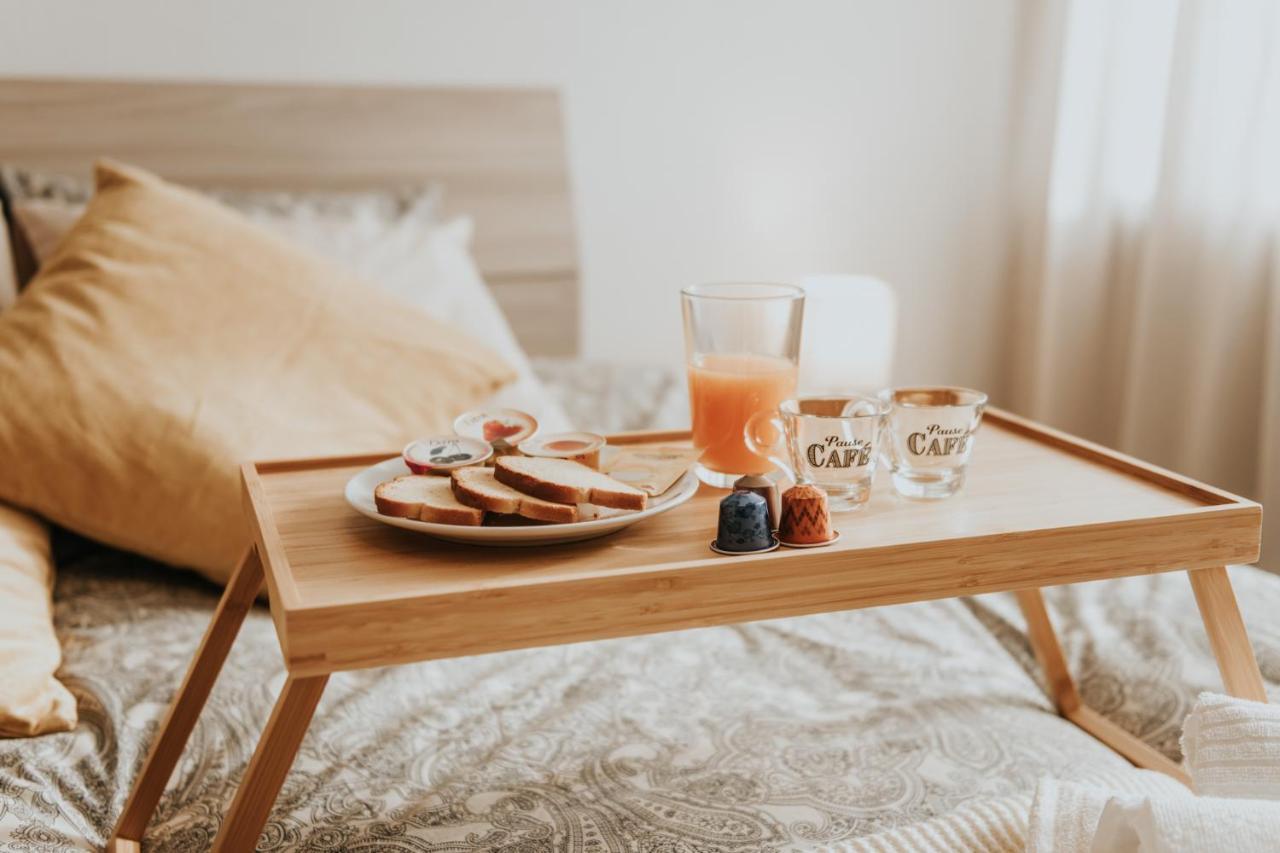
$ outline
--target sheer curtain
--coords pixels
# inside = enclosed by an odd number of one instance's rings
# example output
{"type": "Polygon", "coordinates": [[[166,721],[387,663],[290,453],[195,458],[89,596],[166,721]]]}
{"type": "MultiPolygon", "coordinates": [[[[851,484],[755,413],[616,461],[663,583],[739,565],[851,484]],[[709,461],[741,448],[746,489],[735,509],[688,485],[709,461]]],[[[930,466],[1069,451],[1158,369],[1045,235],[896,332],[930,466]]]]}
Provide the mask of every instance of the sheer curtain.
{"type": "Polygon", "coordinates": [[[1007,388],[1014,409],[1264,502],[1264,565],[1280,571],[1280,3],[1267,0],[1071,0],[1028,6],[1015,143],[1016,250],[1011,261],[1013,350],[1007,388]]]}

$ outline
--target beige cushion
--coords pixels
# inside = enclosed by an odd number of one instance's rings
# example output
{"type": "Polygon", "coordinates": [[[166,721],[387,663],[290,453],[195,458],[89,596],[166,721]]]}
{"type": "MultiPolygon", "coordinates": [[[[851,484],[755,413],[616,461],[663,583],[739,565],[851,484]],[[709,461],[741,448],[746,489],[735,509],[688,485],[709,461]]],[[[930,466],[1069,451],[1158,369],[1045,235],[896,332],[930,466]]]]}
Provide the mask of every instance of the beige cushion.
{"type": "Polygon", "coordinates": [[[49,532],[45,524],[29,514],[0,504],[0,736],[27,736],[71,729],[77,721],[75,699],[54,676],[61,659],[60,646],[52,625],[51,591],[53,580],[49,532]]]}
{"type": "Polygon", "coordinates": [[[5,222],[0,221],[0,312],[9,307],[16,299],[18,291],[17,273],[10,242],[9,229],[5,222]]]}
{"type": "Polygon", "coordinates": [[[238,463],[252,459],[311,456],[396,448],[414,436],[448,430],[453,417],[513,378],[510,369],[480,343],[263,231],[215,202],[126,166],[99,164],[96,194],[83,215],[12,308],[0,316],[0,383],[6,403],[0,416],[0,496],[90,537],[225,580],[249,540],[241,506],[238,463]]]}
{"type": "MultiPolygon", "coordinates": [[[[32,515],[0,504],[0,737],[29,736],[73,728],[77,719],[75,699],[54,676],[61,660],[60,646],[52,626],[51,591],[54,577],[48,527],[32,515]]],[[[8,229],[0,222],[0,312],[9,307],[17,297],[16,275],[9,247],[8,229]]]]}

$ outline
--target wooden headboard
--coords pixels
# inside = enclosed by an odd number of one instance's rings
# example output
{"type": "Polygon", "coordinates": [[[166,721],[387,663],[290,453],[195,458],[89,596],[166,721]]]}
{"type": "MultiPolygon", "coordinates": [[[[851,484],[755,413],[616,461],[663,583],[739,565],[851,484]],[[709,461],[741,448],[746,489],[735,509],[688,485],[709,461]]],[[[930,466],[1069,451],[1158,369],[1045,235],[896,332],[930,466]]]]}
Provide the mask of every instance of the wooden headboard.
{"type": "Polygon", "coordinates": [[[559,97],[552,90],[269,85],[21,79],[0,80],[0,162],[56,173],[86,176],[95,157],[108,156],[147,168],[171,180],[198,187],[282,189],[371,189],[434,180],[444,185],[447,211],[473,215],[476,225],[473,250],[480,269],[522,343],[531,354],[576,354],[578,343],[578,273],[559,97]]]}

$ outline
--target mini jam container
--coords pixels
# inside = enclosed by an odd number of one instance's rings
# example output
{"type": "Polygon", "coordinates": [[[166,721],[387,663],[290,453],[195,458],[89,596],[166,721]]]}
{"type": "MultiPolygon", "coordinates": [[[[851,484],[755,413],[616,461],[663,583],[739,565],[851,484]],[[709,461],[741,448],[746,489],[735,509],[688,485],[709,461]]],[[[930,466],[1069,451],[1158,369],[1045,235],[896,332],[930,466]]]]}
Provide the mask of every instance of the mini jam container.
{"type": "Polygon", "coordinates": [[[453,425],[454,430],[459,436],[479,440],[491,445],[497,455],[513,454],[516,444],[534,437],[538,428],[538,422],[532,415],[515,409],[471,410],[458,416],[453,425]]]}
{"type": "Polygon", "coordinates": [[[586,432],[566,432],[540,436],[525,440],[518,445],[519,451],[528,456],[559,458],[572,460],[598,470],[601,451],[606,443],[605,437],[594,433],[586,432]]]}
{"type": "Polygon", "coordinates": [[[493,455],[494,451],[492,446],[480,440],[456,436],[441,436],[417,440],[407,445],[402,452],[402,458],[414,474],[446,474],[455,469],[483,463],[493,455]]]}

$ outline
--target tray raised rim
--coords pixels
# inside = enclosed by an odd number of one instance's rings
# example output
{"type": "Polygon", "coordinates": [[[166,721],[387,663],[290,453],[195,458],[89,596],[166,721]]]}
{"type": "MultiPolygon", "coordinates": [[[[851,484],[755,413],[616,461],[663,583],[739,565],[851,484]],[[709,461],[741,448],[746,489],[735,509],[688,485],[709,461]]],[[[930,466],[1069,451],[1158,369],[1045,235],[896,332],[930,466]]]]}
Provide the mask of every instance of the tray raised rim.
{"type": "MultiPolygon", "coordinates": [[[[990,406],[984,415],[987,423],[1091,462],[1197,501],[1202,505],[1132,520],[1045,528],[1018,534],[1014,537],[1032,548],[1054,536],[1062,536],[1064,545],[1085,533],[1113,536],[1140,525],[1162,525],[1182,519],[1235,525],[1231,537],[1232,549],[1223,548],[1210,559],[1187,554],[1187,568],[1220,563],[1221,550],[1230,550],[1234,559],[1245,562],[1250,541],[1260,542],[1261,506],[1255,502],[1113,450],[990,406]]],[[[266,573],[273,601],[283,606],[272,608],[283,642],[285,614],[300,611],[319,614],[348,605],[305,604],[294,584],[285,547],[279,535],[263,480],[279,473],[370,465],[395,455],[394,451],[252,462],[242,465],[245,501],[255,541],[268,569],[266,573]]],[[[618,577],[643,575],[671,579],[678,573],[718,568],[717,562],[732,561],[743,569],[780,559],[795,559],[793,555],[766,554],[755,557],[717,558],[709,554],[685,561],[653,564],[618,573],[618,577]]],[[[619,432],[608,437],[614,445],[687,440],[689,430],[619,432]]],[[[1137,565],[1116,571],[1082,570],[1071,580],[1086,580],[1169,569],[1137,565]]],[[[1001,545],[1003,536],[941,537],[933,543],[990,547],[1001,545]]],[[[853,553],[864,559],[890,556],[904,549],[920,548],[921,543],[867,548],[864,552],[840,552],[847,557],[853,553]]],[[[582,582],[572,578],[542,578],[528,582],[530,586],[557,586],[582,582]]],[[[970,592],[990,591],[994,586],[988,578],[974,578],[970,592]]],[[[1045,579],[1031,572],[1025,585],[1041,585],[1045,579]]],[[[815,566],[823,560],[823,548],[811,552],[815,566]]],[[[452,593],[423,598],[436,599],[467,595],[452,593]]]]}
{"type": "MultiPolygon", "coordinates": [[[[1100,464],[1210,505],[1235,504],[1246,506],[1259,506],[1256,502],[1115,450],[995,407],[987,407],[984,416],[984,423],[994,422],[1004,429],[1089,461],[1100,464]]],[[[242,468],[259,476],[298,471],[374,464],[397,455],[399,450],[331,456],[262,460],[245,463],[242,468]]],[[[689,430],[642,430],[612,433],[607,436],[610,443],[616,445],[687,440],[690,436],[689,430]]]]}

